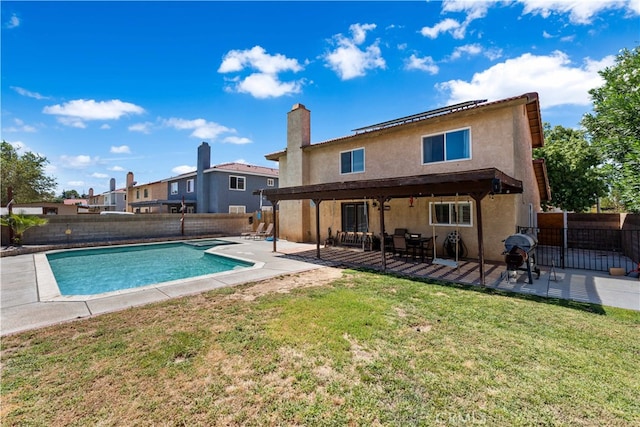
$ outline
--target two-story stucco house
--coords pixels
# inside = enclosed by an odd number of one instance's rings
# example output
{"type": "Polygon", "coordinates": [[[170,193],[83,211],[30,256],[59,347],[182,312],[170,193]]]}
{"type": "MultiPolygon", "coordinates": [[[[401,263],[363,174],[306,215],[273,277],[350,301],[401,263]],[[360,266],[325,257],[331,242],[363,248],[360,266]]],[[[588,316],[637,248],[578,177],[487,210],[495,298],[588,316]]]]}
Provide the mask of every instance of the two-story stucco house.
{"type": "MultiPolygon", "coordinates": [[[[301,104],[294,105],[287,118],[287,146],[285,150],[267,155],[267,159],[279,162],[280,184],[278,189],[265,189],[263,193],[274,203],[279,203],[278,235],[283,239],[301,242],[322,241],[327,237],[329,227],[333,230],[372,232],[381,239],[396,228],[404,228],[423,235],[439,235],[439,242],[453,230],[457,230],[468,250],[468,257],[483,260],[503,260],[504,239],[516,231],[516,226],[534,226],[541,201],[551,197],[543,161],[532,159],[532,149],[544,145],[539,102],[536,92],[492,102],[472,101],[356,129],[352,135],[311,144],[310,112],[301,104]]],[[[384,267],[384,245],[381,246],[384,267]]]]}
{"type": "Polygon", "coordinates": [[[91,187],[89,190],[88,202],[90,211],[94,212],[113,211],[122,212],[126,210],[126,194],[127,192],[125,188],[116,189],[116,183],[115,178],[110,178],[110,190],[106,192],[96,195],[93,194],[93,190],[91,187]]]}
{"type": "Polygon", "coordinates": [[[239,163],[226,163],[210,166],[211,153],[209,144],[204,142],[198,147],[197,170],[192,172],[169,178],[150,184],[129,186],[129,210],[133,212],[180,213],[184,203],[186,213],[245,213],[272,209],[271,203],[258,194],[254,195],[254,191],[264,188],[278,188],[278,169],[239,163]]]}
{"type": "Polygon", "coordinates": [[[139,184],[134,181],[134,176],[133,172],[128,172],[127,177],[127,211],[134,213],[168,213],[167,205],[160,202],[167,199],[167,185],[166,181],[157,181],[143,184],[139,184]]]}

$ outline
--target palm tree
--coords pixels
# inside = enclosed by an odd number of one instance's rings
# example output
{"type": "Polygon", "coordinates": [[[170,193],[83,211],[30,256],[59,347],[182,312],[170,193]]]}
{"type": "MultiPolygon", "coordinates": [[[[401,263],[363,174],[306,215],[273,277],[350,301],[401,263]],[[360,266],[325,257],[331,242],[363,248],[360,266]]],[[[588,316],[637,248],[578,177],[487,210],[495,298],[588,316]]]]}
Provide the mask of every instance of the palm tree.
{"type": "Polygon", "coordinates": [[[47,219],[31,215],[19,214],[12,213],[4,217],[0,218],[0,225],[10,227],[13,231],[14,234],[13,241],[8,243],[13,244],[20,245],[21,243],[23,233],[28,229],[35,226],[42,226],[48,223],[47,219]]]}

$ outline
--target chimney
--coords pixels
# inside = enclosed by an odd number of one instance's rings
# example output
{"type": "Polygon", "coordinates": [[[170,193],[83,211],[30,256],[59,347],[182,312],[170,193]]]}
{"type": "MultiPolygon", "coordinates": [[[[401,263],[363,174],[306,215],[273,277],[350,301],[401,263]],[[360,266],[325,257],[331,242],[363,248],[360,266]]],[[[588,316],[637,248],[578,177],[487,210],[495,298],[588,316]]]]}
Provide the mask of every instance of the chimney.
{"type": "Polygon", "coordinates": [[[116,182],[115,178],[111,178],[110,181],[110,190],[111,192],[115,191],[116,187],[116,182]]]}
{"type": "Polygon", "coordinates": [[[299,148],[303,146],[310,145],[310,111],[306,109],[304,105],[299,103],[293,105],[292,110],[288,113],[287,134],[287,148],[299,148]]]}
{"type": "Polygon", "coordinates": [[[126,180],[126,187],[129,188],[133,186],[134,184],[134,175],[131,171],[127,173],[126,180]]]}
{"type": "Polygon", "coordinates": [[[88,192],[89,197],[93,197],[94,196],[94,192],[93,188],[89,188],[89,194],[88,192]]]}
{"type": "Polygon", "coordinates": [[[196,188],[196,213],[205,213],[209,212],[209,183],[207,178],[204,174],[205,170],[210,168],[210,162],[211,153],[209,144],[203,141],[198,148],[197,167],[197,172],[195,184],[196,188]]]}

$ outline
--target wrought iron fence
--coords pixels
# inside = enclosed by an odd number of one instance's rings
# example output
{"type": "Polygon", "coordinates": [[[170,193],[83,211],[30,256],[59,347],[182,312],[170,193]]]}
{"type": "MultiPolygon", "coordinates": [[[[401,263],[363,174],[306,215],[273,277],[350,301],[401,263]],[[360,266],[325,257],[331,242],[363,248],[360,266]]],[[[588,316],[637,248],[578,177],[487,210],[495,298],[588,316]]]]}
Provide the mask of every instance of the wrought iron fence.
{"type": "Polygon", "coordinates": [[[640,230],[552,228],[541,228],[533,229],[526,227],[518,227],[518,232],[524,232],[536,235],[538,242],[536,249],[536,260],[539,265],[549,266],[554,265],[560,268],[569,268],[604,271],[608,271],[612,267],[624,268],[628,272],[636,269],[640,260],[640,230]]]}

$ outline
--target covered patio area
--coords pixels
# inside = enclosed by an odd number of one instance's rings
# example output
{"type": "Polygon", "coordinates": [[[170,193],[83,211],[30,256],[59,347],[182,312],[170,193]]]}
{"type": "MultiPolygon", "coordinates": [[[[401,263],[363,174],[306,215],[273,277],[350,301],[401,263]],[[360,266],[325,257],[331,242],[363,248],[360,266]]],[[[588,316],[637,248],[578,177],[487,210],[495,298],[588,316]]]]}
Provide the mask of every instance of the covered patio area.
{"type": "MultiPolygon", "coordinates": [[[[475,228],[477,233],[477,260],[467,265],[465,273],[461,273],[463,269],[454,268],[458,276],[471,275],[471,271],[476,271],[477,278],[467,282],[486,285],[491,279],[487,278],[487,274],[492,271],[491,265],[485,263],[483,240],[482,202],[489,194],[518,194],[523,192],[522,182],[494,168],[483,169],[443,174],[429,174],[396,178],[339,182],[261,190],[262,194],[275,206],[282,200],[313,200],[316,210],[315,221],[316,248],[315,255],[317,259],[329,260],[335,252],[326,249],[321,250],[320,204],[326,200],[349,200],[366,198],[377,201],[380,207],[393,198],[410,198],[422,196],[451,196],[466,195],[474,200],[476,220],[475,228]]],[[[384,271],[396,268],[395,260],[385,251],[385,245],[381,244],[380,251],[359,255],[367,258],[366,265],[384,271]]],[[[424,277],[435,277],[449,274],[452,268],[440,265],[432,265],[424,271],[424,277]]],[[[384,242],[385,220],[384,209],[380,209],[380,241],[384,242]]],[[[427,264],[402,267],[408,270],[426,268],[427,264]]],[[[273,252],[277,251],[277,239],[273,239],[273,252]]],[[[273,235],[278,236],[277,223],[273,235]]]]}
{"type": "MultiPolygon", "coordinates": [[[[385,252],[385,263],[386,267],[383,271],[380,253],[373,251],[364,251],[357,249],[330,246],[320,248],[320,258],[315,250],[310,250],[292,253],[286,253],[287,258],[293,258],[301,261],[333,267],[367,269],[422,279],[432,279],[440,281],[473,285],[482,285],[480,270],[480,265],[477,260],[463,259],[459,261],[458,267],[454,267],[398,257],[389,252],[385,252]]],[[[485,280],[487,285],[499,285],[503,280],[507,285],[507,281],[503,274],[506,270],[505,263],[485,262],[484,269],[485,280]]],[[[518,281],[524,280],[527,275],[523,275],[518,281]]],[[[511,279],[512,284],[515,279],[511,279]]]]}

